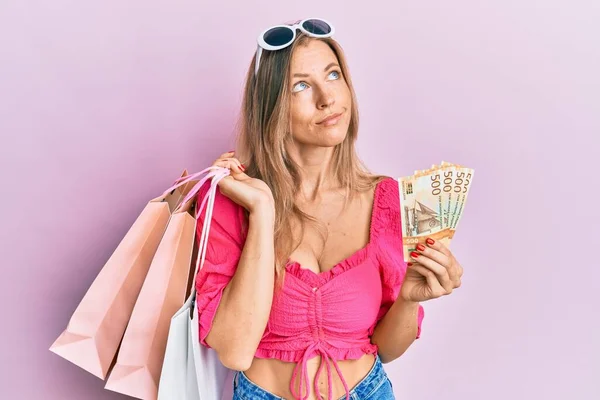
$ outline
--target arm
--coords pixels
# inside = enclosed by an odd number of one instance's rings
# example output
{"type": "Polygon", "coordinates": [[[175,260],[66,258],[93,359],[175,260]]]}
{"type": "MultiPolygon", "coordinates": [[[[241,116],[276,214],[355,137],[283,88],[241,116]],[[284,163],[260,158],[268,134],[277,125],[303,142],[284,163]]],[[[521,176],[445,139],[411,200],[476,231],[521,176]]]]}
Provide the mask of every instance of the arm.
{"type": "Polygon", "coordinates": [[[412,298],[401,295],[401,289],[406,285],[407,271],[407,265],[403,260],[402,218],[399,201],[400,197],[398,183],[394,179],[389,179],[380,183],[386,189],[380,197],[379,202],[386,205],[391,212],[380,218],[379,223],[385,226],[379,238],[381,250],[378,254],[380,263],[382,282],[382,304],[375,325],[372,329],[371,341],[378,346],[380,357],[383,363],[391,362],[402,355],[420,334],[424,311],[422,306],[412,298]]]}
{"type": "Polygon", "coordinates": [[[268,208],[259,208],[256,212],[250,213],[248,233],[236,271],[231,280],[224,289],[221,300],[214,318],[212,327],[206,339],[207,344],[216,350],[223,365],[234,370],[247,370],[250,366],[265,329],[269,316],[273,297],[274,279],[274,216],[272,210],[268,208]]]}
{"type": "Polygon", "coordinates": [[[400,357],[414,341],[418,336],[418,315],[420,308],[419,303],[407,301],[400,296],[398,297],[386,314],[378,323],[371,338],[371,342],[379,347],[379,355],[383,363],[388,363],[400,357]]]}

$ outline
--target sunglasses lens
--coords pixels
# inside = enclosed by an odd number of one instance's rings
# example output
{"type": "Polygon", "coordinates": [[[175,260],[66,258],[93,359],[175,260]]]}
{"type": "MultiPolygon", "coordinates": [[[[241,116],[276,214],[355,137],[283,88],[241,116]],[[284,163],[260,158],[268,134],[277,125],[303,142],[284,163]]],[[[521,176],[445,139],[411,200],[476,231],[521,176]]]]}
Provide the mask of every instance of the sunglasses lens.
{"type": "Polygon", "coordinates": [[[264,34],[263,38],[266,43],[271,46],[281,46],[289,43],[292,41],[294,33],[290,28],[281,27],[277,27],[269,30],[264,34]]]}
{"type": "Polygon", "coordinates": [[[331,33],[331,27],[325,22],[321,20],[315,19],[311,19],[304,22],[302,26],[305,30],[313,34],[318,35],[326,35],[331,33]]]}

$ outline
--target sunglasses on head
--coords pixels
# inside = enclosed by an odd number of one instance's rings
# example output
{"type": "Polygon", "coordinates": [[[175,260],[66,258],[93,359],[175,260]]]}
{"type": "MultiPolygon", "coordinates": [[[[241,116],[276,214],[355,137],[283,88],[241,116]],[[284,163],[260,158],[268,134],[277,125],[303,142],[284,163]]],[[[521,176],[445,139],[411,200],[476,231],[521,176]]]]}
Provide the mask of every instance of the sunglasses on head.
{"type": "Polygon", "coordinates": [[[322,19],[316,18],[309,18],[292,25],[279,25],[269,28],[260,34],[257,40],[258,44],[255,65],[255,77],[258,73],[261,55],[263,50],[273,51],[282,49],[291,45],[294,41],[296,37],[296,32],[298,29],[305,34],[311,37],[320,38],[325,38],[333,36],[334,32],[334,27],[328,22],[322,19]]]}

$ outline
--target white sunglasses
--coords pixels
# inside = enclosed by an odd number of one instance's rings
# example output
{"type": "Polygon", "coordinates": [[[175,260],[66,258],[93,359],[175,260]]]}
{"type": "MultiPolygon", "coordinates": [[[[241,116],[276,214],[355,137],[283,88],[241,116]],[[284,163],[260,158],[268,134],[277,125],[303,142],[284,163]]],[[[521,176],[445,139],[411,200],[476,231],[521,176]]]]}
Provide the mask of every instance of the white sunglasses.
{"type": "Polygon", "coordinates": [[[335,30],[332,24],[320,18],[305,19],[294,25],[279,25],[269,28],[260,34],[257,40],[258,44],[256,56],[255,69],[255,77],[258,73],[261,55],[263,50],[273,51],[282,49],[287,47],[293,43],[296,37],[296,32],[298,29],[308,36],[319,38],[325,38],[333,36],[335,30]]]}

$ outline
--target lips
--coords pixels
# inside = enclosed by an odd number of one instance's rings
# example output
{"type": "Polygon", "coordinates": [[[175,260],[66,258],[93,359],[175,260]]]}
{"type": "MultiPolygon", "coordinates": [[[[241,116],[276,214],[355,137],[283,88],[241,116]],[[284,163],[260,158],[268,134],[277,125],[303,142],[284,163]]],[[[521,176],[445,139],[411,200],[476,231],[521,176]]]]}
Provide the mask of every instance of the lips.
{"type": "Polygon", "coordinates": [[[336,113],[328,116],[316,124],[326,126],[332,125],[338,122],[342,115],[342,113],[336,113]]]}

